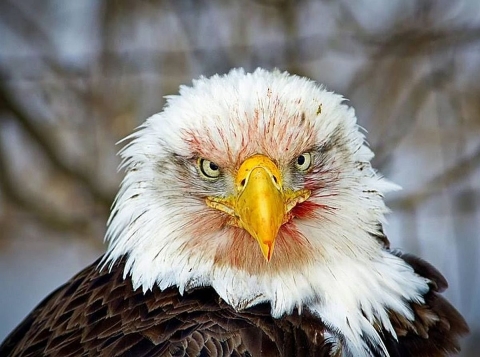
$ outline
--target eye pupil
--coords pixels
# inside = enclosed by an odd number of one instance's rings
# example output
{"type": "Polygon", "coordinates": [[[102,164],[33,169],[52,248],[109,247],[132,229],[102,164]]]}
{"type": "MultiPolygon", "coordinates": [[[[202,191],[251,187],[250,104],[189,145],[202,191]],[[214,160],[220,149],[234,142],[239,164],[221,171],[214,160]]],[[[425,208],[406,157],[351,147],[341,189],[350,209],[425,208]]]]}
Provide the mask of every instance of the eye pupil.
{"type": "Polygon", "coordinates": [[[212,171],[217,171],[219,169],[218,165],[214,164],[216,163],[211,162],[210,161],[209,166],[212,171]]]}
{"type": "Polygon", "coordinates": [[[306,160],[304,155],[300,155],[297,159],[297,164],[301,166],[302,165],[304,164],[306,160]]]}

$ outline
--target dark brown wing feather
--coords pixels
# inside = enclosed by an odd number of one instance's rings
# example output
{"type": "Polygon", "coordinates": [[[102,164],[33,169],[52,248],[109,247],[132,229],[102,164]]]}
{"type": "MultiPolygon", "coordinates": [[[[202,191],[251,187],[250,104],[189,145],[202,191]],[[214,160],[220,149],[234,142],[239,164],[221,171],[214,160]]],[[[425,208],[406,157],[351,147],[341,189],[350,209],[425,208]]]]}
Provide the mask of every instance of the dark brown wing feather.
{"type": "Polygon", "coordinates": [[[425,304],[411,304],[416,319],[412,322],[400,315],[391,311],[390,318],[398,336],[398,343],[391,338],[386,338],[388,348],[392,356],[420,356],[439,357],[454,354],[460,352],[459,338],[469,332],[468,326],[464,319],[454,307],[439,294],[448,287],[447,281],[440,272],[427,262],[415,256],[398,252],[393,253],[411,265],[416,273],[431,280],[430,291],[424,296],[425,304]]]}
{"type": "Polygon", "coordinates": [[[100,272],[96,269],[97,261],[49,296],[13,331],[0,348],[0,356],[261,356],[327,356],[332,346],[323,338],[324,326],[320,321],[307,313],[297,314],[280,319],[273,319],[269,314],[270,306],[261,305],[240,314],[221,300],[212,288],[195,290],[182,296],[173,288],[162,292],[157,288],[144,294],[141,289],[134,291],[130,279],[123,280],[124,262],[118,262],[110,273],[105,271],[100,272]]]}

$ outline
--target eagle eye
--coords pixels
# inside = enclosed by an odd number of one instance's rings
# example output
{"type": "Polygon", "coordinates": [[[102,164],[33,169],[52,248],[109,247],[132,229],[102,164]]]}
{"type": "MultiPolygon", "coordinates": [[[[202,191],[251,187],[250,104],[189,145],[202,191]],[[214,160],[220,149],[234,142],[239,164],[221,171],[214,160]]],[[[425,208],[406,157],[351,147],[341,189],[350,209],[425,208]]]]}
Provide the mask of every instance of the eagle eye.
{"type": "Polygon", "coordinates": [[[207,179],[217,179],[220,175],[220,169],[218,165],[213,162],[206,159],[200,158],[199,158],[197,162],[198,167],[201,174],[203,176],[207,179]]]}
{"type": "Polygon", "coordinates": [[[311,153],[307,153],[309,152],[305,153],[304,153],[297,157],[295,162],[295,166],[297,169],[298,170],[304,172],[311,168],[312,162],[312,157],[311,153]]]}

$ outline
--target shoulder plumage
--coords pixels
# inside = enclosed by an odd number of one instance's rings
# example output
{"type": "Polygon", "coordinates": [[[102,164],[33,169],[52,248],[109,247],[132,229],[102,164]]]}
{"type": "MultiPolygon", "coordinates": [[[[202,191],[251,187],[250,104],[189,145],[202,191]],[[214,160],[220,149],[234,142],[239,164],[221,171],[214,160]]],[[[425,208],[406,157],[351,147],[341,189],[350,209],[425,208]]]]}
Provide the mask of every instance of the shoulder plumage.
{"type": "Polygon", "coordinates": [[[195,356],[199,355],[218,356],[275,356],[312,355],[327,356],[332,347],[332,341],[320,321],[308,313],[300,315],[296,313],[280,319],[274,319],[270,314],[270,307],[263,303],[248,311],[238,312],[220,298],[212,288],[196,289],[182,296],[175,287],[162,292],[157,287],[144,294],[141,289],[134,290],[130,278],[123,279],[124,260],[120,259],[109,271],[96,269],[98,262],[92,264],[50,295],[9,335],[0,348],[0,355],[5,357],[50,356],[77,356],[86,354],[98,356],[122,356],[126,354],[136,356],[195,356]]]}
{"type": "Polygon", "coordinates": [[[398,343],[391,341],[387,342],[391,350],[391,356],[446,356],[460,352],[459,338],[469,332],[468,325],[460,314],[445,298],[440,295],[448,286],[447,281],[439,271],[430,264],[422,259],[409,254],[404,254],[398,251],[392,252],[405,261],[414,269],[415,273],[428,279],[430,290],[424,297],[424,303],[411,303],[411,308],[415,318],[410,321],[403,316],[390,311],[390,317],[398,338],[398,343]]]}

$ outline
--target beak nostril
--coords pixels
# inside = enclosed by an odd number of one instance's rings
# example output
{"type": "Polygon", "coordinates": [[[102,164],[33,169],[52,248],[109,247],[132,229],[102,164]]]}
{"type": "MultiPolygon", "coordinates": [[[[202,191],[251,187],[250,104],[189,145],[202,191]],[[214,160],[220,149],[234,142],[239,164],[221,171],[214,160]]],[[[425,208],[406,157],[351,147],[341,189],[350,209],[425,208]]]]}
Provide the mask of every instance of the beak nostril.
{"type": "Polygon", "coordinates": [[[273,174],[273,179],[276,184],[278,184],[278,180],[276,176],[274,175],[273,174]]]}
{"type": "Polygon", "coordinates": [[[244,187],[246,182],[246,181],[247,180],[243,179],[240,184],[242,188],[243,187],[244,187]]]}

